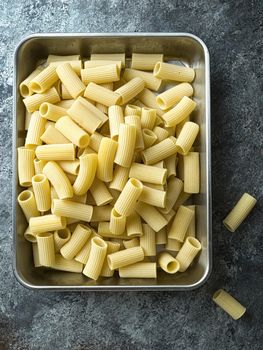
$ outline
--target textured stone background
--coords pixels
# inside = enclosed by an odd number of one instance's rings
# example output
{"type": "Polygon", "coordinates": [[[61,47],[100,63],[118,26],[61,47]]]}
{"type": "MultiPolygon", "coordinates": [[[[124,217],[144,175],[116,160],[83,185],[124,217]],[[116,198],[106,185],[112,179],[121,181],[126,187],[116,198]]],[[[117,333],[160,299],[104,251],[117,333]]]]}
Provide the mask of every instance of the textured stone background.
{"type": "Polygon", "coordinates": [[[261,0],[233,1],[214,0],[172,1],[167,0],[153,1],[136,0],[132,1],[83,1],[22,0],[17,2],[0,0],[0,69],[1,79],[0,112],[1,180],[0,292],[0,349],[59,349],[192,349],[262,349],[263,252],[262,181],[262,93],[260,89],[262,80],[262,28],[263,8],[261,0]],[[184,293],[159,292],[155,293],[64,293],[32,292],[20,286],[13,276],[11,261],[11,192],[12,64],[14,48],[23,36],[37,32],[64,32],[169,32],[184,31],[196,34],[206,42],[211,55],[212,112],[213,180],[213,244],[214,264],[213,273],[207,284],[196,291],[184,293]],[[222,221],[229,209],[245,190],[259,198],[259,203],[249,218],[235,234],[228,233],[222,226],[222,221]],[[220,286],[233,293],[248,309],[246,316],[237,322],[233,321],[211,302],[211,293],[220,286]]]}

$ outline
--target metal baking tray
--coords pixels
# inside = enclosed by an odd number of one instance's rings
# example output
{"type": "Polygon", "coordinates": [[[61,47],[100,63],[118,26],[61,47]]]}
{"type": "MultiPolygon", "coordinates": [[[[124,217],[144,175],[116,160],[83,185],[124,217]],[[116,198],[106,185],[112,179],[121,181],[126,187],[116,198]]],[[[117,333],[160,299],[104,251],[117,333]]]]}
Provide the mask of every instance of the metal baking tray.
{"type": "Polygon", "coordinates": [[[64,290],[77,290],[81,291],[98,290],[146,290],[150,291],[163,290],[184,291],[194,289],[202,285],[208,278],[211,272],[212,256],[211,221],[211,151],[210,146],[211,142],[210,131],[210,81],[209,52],[202,40],[192,34],[184,33],[132,33],[110,34],[72,34],[55,34],[37,34],[26,37],[17,46],[14,57],[14,87],[13,91],[14,99],[13,129],[13,257],[14,273],[19,282],[26,287],[33,289],[64,290]],[[201,241],[203,248],[201,254],[195,264],[184,273],[173,275],[169,275],[160,271],[157,279],[122,279],[117,276],[93,281],[87,279],[84,275],[43,269],[37,269],[33,267],[31,243],[24,241],[23,234],[26,227],[26,222],[17,203],[17,194],[21,191],[17,178],[17,162],[16,147],[23,145],[25,136],[24,125],[25,108],[19,93],[19,84],[35,67],[39,60],[44,59],[50,54],[66,55],[79,54],[83,57],[88,57],[90,53],[118,53],[125,52],[127,57],[131,56],[132,52],[149,53],[164,53],[166,60],[177,61],[195,68],[196,76],[193,86],[195,91],[195,98],[198,103],[198,109],[194,113],[192,119],[200,125],[200,133],[196,143],[196,149],[201,153],[201,193],[193,197],[193,202],[197,207],[197,238],[201,241]]]}

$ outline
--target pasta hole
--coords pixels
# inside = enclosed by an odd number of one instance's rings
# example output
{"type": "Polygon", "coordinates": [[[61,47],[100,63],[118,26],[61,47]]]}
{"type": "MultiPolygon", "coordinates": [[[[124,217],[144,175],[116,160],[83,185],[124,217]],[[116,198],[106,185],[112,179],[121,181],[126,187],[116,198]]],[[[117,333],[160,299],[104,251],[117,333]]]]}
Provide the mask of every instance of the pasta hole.
{"type": "Polygon", "coordinates": [[[178,270],[179,266],[177,261],[170,261],[167,265],[167,270],[170,272],[176,272],[174,271],[178,270]]]}
{"type": "Polygon", "coordinates": [[[48,103],[42,103],[39,110],[41,116],[43,116],[47,114],[49,109],[48,103]]]}
{"type": "Polygon", "coordinates": [[[142,183],[138,180],[134,178],[131,178],[130,181],[132,185],[138,188],[142,188],[142,183]]]}
{"type": "Polygon", "coordinates": [[[213,299],[215,299],[221,294],[222,290],[223,289],[220,289],[216,291],[213,295],[213,299]]]}
{"type": "Polygon", "coordinates": [[[45,238],[48,238],[52,236],[52,233],[48,232],[41,232],[43,233],[39,233],[38,232],[37,237],[45,238]]]}
{"type": "Polygon", "coordinates": [[[152,132],[152,131],[148,129],[144,129],[143,132],[144,134],[148,136],[153,137],[155,136],[154,132],[152,132]]]}
{"type": "Polygon", "coordinates": [[[29,95],[30,91],[27,85],[22,84],[20,88],[21,95],[24,97],[30,96],[29,95]]]}
{"type": "Polygon", "coordinates": [[[113,208],[112,213],[113,216],[117,218],[120,218],[122,215],[117,212],[116,209],[113,208]]]}
{"type": "Polygon", "coordinates": [[[106,241],[104,241],[98,237],[96,237],[92,239],[93,243],[94,243],[98,246],[102,248],[103,248],[108,245],[104,242],[106,241]]]}
{"type": "Polygon", "coordinates": [[[40,183],[46,180],[46,176],[43,174],[40,174],[33,176],[32,180],[34,181],[32,182],[39,183],[40,183]]]}
{"type": "Polygon", "coordinates": [[[162,108],[165,108],[166,106],[166,105],[162,98],[161,97],[157,97],[157,101],[158,105],[162,108]]]}
{"type": "Polygon", "coordinates": [[[31,199],[33,195],[31,191],[27,190],[22,192],[21,192],[19,196],[18,197],[19,201],[26,201],[30,199],[30,197],[31,199]]]}
{"type": "Polygon", "coordinates": [[[156,64],[154,68],[154,75],[158,74],[160,70],[161,64],[161,62],[160,62],[156,63],[156,64]]]}
{"type": "Polygon", "coordinates": [[[70,233],[69,229],[65,228],[67,229],[58,230],[57,233],[59,237],[59,238],[63,239],[67,239],[70,235],[70,233]]]}
{"type": "Polygon", "coordinates": [[[194,247],[198,249],[201,249],[201,245],[199,241],[193,237],[188,237],[187,239],[190,244],[194,247]]]}
{"type": "Polygon", "coordinates": [[[41,87],[38,83],[34,82],[31,82],[30,85],[31,89],[35,92],[37,93],[41,93],[42,92],[42,88],[41,87]]]}

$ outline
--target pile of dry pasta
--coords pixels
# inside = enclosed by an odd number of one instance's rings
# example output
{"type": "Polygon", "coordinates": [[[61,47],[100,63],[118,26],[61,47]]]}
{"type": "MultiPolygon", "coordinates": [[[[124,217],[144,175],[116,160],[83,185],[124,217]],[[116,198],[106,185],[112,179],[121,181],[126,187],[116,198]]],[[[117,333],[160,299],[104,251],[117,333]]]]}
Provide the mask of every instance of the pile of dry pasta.
{"type": "Polygon", "coordinates": [[[192,194],[199,193],[199,153],[194,151],[193,144],[199,132],[199,125],[189,120],[196,107],[191,83],[195,76],[195,69],[163,62],[163,54],[137,54],[133,53],[130,68],[126,68],[125,54],[92,54],[89,60],[83,62],[78,55],[70,56],[49,55],[47,61],[35,69],[19,86],[27,112],[25,126],[27,133],[24,147],[18,147],[18,172],[20,186],[28,188],[19,194],[18,201],[29,224],[24,235],[25,239],[32,242],[35,267],[43,266],[58,270],[82,273],[95,281],[100,277],[111,277],[116,269],[122,278],[157,278],[157,267],[171,274],[185,272],[201,249],[201,244],[195,237],[195,205],[183,205],[192,194]],[[161,93],[155,93],[163,89],[163,81],[169,81],[173,86],[161,93]]]}

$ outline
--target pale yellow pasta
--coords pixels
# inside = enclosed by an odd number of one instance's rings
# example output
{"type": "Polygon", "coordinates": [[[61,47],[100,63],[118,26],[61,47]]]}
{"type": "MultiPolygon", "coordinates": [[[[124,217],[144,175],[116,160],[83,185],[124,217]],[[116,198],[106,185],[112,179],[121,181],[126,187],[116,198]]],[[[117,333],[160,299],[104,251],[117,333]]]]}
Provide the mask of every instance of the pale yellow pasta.
{"type": "Polygon", "coordinates": [[[158,116],[161,116],[165,113],[159,107],[156,101],[156,95],[150,90],[145,88],[138,96],[139,100],[145,105],[143,106],[153,109],[155,109],[158,116]]]}
{"type": "Polygon", "coordinates": [[[138,236],[142,236],[143,232],[142,229],[142,225],[140,216],[135,212],[134,212],[129,216],[127,217],[126,224],[127,236],[129,237],[138,236]]]}
{"type": "Polygon", "coordinates": [[[167,221],[158,210],[154,207],[142,202],[138,202],[136,207],[136,211],[141,217],[153,230],[157,232],[167,225],[167,221]]]}
{"type": "Polygon", "coordinates": [[[43,175],[44,173],[47,177],[51,184],[54,188],[57,194],[60,199],[70,198],[73,197],[73,189],[69,180],[67,176],[61,168],[56,162],[50,161],[44,166],[43,171],[43,175]]]}
{"type": "Polygon", "coordinates": [[[141,116],[141,108],[138,106],[130,104],[127,104],[125,107],[124,114],[125,116],[129,116],[134,115],[141,116]]]}
{"type": "Polygon", "coordinates": [[[136,141],[136,128],[134,125],[120,124],[119,135],[118,143],[118,147],[114,162],[119,165],[123,167],[130,167],[133,159],[133,157],[136,141]]]}
{"type": "Polygon", "coordinates": [[[167,243],[165,245],[165,249],[170,250],[168,251],[173,251],[177,252],[181,249],[182,245],[182,243],[174,239],[167,238],[167,243]]]}
{"type": "Polygon", "coordinates": [[[156,142],[157,138],[156,134],[151,130],[149,129],[144,129],[143,128],[142,133],[144,144],[145,149],[149,148],[150,147],[156,142]]]}
{"type": "MultiPolygon", "coordinates": [[[[106,115],[108,115],[108,107],[100,103],[96,103],[96,108],[106,115]]],[[[104,128],[106,124],[106,123],[101,127],[104,128]]],[[[102,128],[101,131],[102,133],[102,128]]]]}
{"type": "Polygon", "coordinates": [[[193,210],[194,214],[192,219],[188,227],[185,237],[195,237],[196,233],[195,220],[195,205],[191,205],[187,206],[189,209],[193,210]]]}
{"type": "Polygon", "coordinates": [[[78,148],[77,155],[78,159],[81,155],[92,154],[96,154],[97,152],[93,150],[89,145],[88,147],[84,148],[78,148]]]}
{"type": "Polygon", "coordinates": [[[146,182],[143,182],[143,185],[148,187],[162,191],[164,191],[166,189],[166,185],[154,184],[146,182]]]}
{"type": "Polygon", "coordinates": [[[32,184],[34,192],[37,208],[40,212],[44,212],[50,210],[51,206],[51,198],[50,185],[46,175],[42,174],[37,174],[39,175],[35,175],[32,179],[32,184]]]}
{"type": "Polygon", "coordinates": [[[167,177],[170,178],[172,176],[176,176],[176,172],[177,160],[178,158],[175,156],[173,155],[165,159],[165,166],[167,169],[167,177]]]}
{"type": "Polygon", "coordinates": [[[153,130],[153,131],[157,137],[156,143],[159,143],[169,137],[169,134],[167,130],[161,127],[157,126],[155,126],[153,130]]]}
{"type": "Polygon", "coordinates": [[[118,60],[91,60],[89,61],[85,61],[84,64],[84,68],[92,68],[104,66],[116,64],[114,65],[117,65],[119,71],[121,70],[122,66],[122,62],[118,60]]]}
{"type": "Polygon", "coordinates": [[[27,97],[32,95],[33,93],[32,89],[30,88],[30,84],[31,80],[35,77],[43,70],[41,67],[37,67],[29,76],[20,83],[19,87],[20,93],[22,97],[27,97]]]}
{"type": "Polygon", "coordinates": [[[18,174],[19,182],[20,186],[24,187],[28,187],[31,186],[32,182],[32,178],[35,174],[34,167],[35,149],[29,149],[25,147],[19,147],[18,150],[18,174]]]}
{"type": "MultiPolygon", "coordinates": [[[[105,259],[102,267],[100,275],[104,277],[112,277],[114,273],[114,270],[111,270],[109,267],[107,259],[105,259]]],[[[120,244],[116,242],[113,242],[107,241],[107,255],[110,254],[114,253],[120,250],[120,244]]]]}
{"type": "Polygon", "coordinates": [[[82,67],[82,61],[78,59],[76,60],[72,60],[58,61],[50,62],[50,64],[49,65],[56,68],[60,65],[64,63],[68,63],[76,73],[79,77],[82,67]]]}
{"type": "Polygon", "coordinates": [[[92,222],[109,221],[111,216],[112,206],[110,205],[104,205],[104,206],[97,207],[99,206],[94,206],[93,210],[93,214],[91,219],[91,223],[92,222]]]}
{"type": "Polygon", "coordinates": [[[99,236],[101,236],[107,238],[116,238],[125,240],[129,238],[125,232],[122,234],[117,236],[116,234],[111,233],[110,228],[110,222],[99,222],[97,229],[99,236]]]}
{"type": "Polygon", "coordinates": [[[86,88],[84,93],[84,97],[88,98],[94,101],[104,104],[104,105],[110,107],[108,106],[119,104],[119,103],[121,99],[119,94],[104,87],[94,83],[89,83],[86,88]]]}
{"type": "Polygon", "coordinates": [[[90,254],[91,246],[91,239],[97,236],[94,232],[92,232],[89,237],[88,241],[86,242],[82,248],[75,257],[74,259],[79,262],[85,265],[87,262],[90,254]]]}
{"type": "Polygon", "coordinates": [[[67,115],[67,109],[47,102],[43,102],[45,103],[42,103],[39,109],[39,113],[41,117],[55,122],[61,117],[67,115]]]}
{"type": "Polygon", "coordinates": [[[200,189],[200,172],[199,157],[199,153],[197,152],[190,152],[186,155],[185,155],[183,159],[184,163],[184,192],[189,193],[199,193],[200,189]]]}
{"type": "Polygon", "coordinates": [[[41,117],[38,111],[37,111],[32,114],[29,125],[25,142],[25,146],[28,148],[32,148],[38,145],[39,145],[43,144],[42,143],[40,136],[44,133],[46,120],[41,117]]]}
{"type": "Polygon", "coordinates": [[[51,188],[51,204],[53,199],[58,199],[59,198],[54,187],[52,185],[51,188]]]}
{"type": "Polygon", "coordinates": [[[182,180],[175,177],[173,177],[168,180],[167,188],[167,192],[166,205],[164,209],[160,209],[160,211],[164,214],[165,214],[169,213],[171,209],[172,209],[179,197],[182,192],[183,188],[183,184],[182,180]]]}
{"type": "Polygon", "coordinates": [[[141,194],[143,189],[143,187],[142,183],[138,180],[134,178],[131,178],[126,184],[115,204],[114,207],[118,213],[125,216],[129,216],[132,213],[141,194]]]}
{"type": "Polygon", "coordinates": [[[165,126],[169,127],[178,125],[180,123],[193,112],[196,106],[196,102],[186,96],[184,96],[177,105],[164,114],[163,114],[162,118],[163,118],[165,122],[165,126]]]}
{"type": "Polygon", "coordinates": [[[95,133],[91,135],[90,140],[89,147],[95,151],[97,153],[98,153],[100,144],[103,138],[103,136],[98,133],[95,132],[95,133]]]}
{"type": "Polygon", "coordinates": [[[135,237],[135,238],[128,240],[123,241],[123,244],[126,249],[136,247],[140,245],[140,241],[138,237],[135,237]]]}
{"type": "Polygon", "coordinates": [[[105,241],[98,237],[94,237],[91,241],[91,248],[89,257],[86,265],[83,271],[83,274],[88,277],[94,280],[97,280],[101,272],[107,252],[107,244],[105,241]]]}
{"type": "Polygon", "coordinates": [[[39,260],[39,256],[37,243],[33,243],[32,245],[33,257],[34,266],[36,267],[40,267],[41,265],[39,260]]]}
{"type": "Polygon", "coordinates": [[[119,276],[122,278],[157,278],[157,270],[156,263],[154,262],[139,262],[134,264],[133,264],[119,268],[119,276]]]}
{"type": "Polygon", "coordinates": [[[90,139],[88,134],[74,122],[71,118],[67,116],[63,116],[56,122],[55,127],[58,130],[68,139],[74,144],[79,147],[84,148],[88,146],[89,142],[90,139]]]}
{"type": "Polygon", "coordinates": [[[141,113],[141,125],[143,129],[148,129],[152,130],[154,127],[156,120],[156,109],[149,108],[145,107],[143,107],[141,113]]]}
{"type": "Polygon", "coordinates": [[[32,191],[26,190],[24,191],[22,191],[18,196],[18,202],[28,222],[31,217],[35,217],[40,215],[39,211],[38,211],[36,202],[35,197],[32,191]]]}
{"type": "Polygon", "coordinates": [[[168,233],[168,238],[173,239],[175,239],[180,242],[183,242],[188,228],[194,216],[194,211],[184,206],[180,206],[176,214],[168,233]]]}
{"type": "Polygon", "coordinates": [[[81,273],[83,268],[83,264],[74,260],[68,260],[64,258],[59,254],[55,254],[55,262],[51,267],[51,268],[56,270],[69,272],[76,273],[81,273]]]}
{"type": "Polygon", "coordinates": [[[60,250],[63,246],[64,245],[69,241],[71,237],[71,233],[69,229],[70,228],[66,228],[61,230],[56,230],[54,233],[54,239],[55,253],[61,252],[60,251],[60,250]]]}
{"type": "Polygon", "coordinates": [[[138,77],[132,79],[127,83],[116,90],[114,92],[121,96],[119,104],[123,105],[131,100],[136,96],[144,89],[145,85],[145,84],[144,80],[138,77]]]}
{"type": "Polygon", "coordinates": [[[136,151],[140,151],[144,149],[144,144],[142,132],[141,125],[141,120],[139,116],[135,115],[129,115],[131,116],[127,116],[123,119],[125,119],[125,124],[130,125],[134,125],[136,128],[136,136],[135,149],[136,151]]]}
{"type": "Polygon", "coordinates": [[[143,235],[140,238],[140,245],[143,249],[145,257],[146,256],[155,256],[156,254],[156,242],[155,231],[147,224],[142,224],[143,231],[143,235]]]}
{"type": "Polygon", "coordinates": [[[86,68],[81,70],[81,78],[84,84],[86,85],[91,82],[99,84],[118,81],[120,78],[120,69],[119,69],[117,64],[110,64],[112,65],[108,65],[96,67],[92,67],[86,68]]]}
{"type": "Polygon", "coordinates": [[[29,125],[31,117],[32,117],[32,113],[31,113],[26,110],[25,113],[25,118],[24,129],[27,130],[28,130],[29,125]]]}
{"type": "Polygon", "coordinates": [[[80,162],[78,158],[77,160],[71,161],[58,161],[57,163],[65,172],[70,174],[77,175],[79,174],[80,164],[80,162]]]}
{"type": "Polygon", "coordinates": [[[170,138],[165,139],[157,144],[152,146],[148,148],[142,152],[142,157],[145,164],[150,165],[158,162],[171,156],[176,154],[177,150],[177,143],[176,139],[172,136],[168,137],[170,138]]]}
{"type": "Polygon", "coordinates": [[[36,235],[38,251],[40,265],[48,267],[50,267],[54,264],[55,260],[55,254],[54,241],[53,234],[49,232],[41,232],[43,233],[39,233],[36,235]]]}
{"type": "Polygon", "coordinates": [[[137,163],[132,163],[129,174],[129,177],[133,177],[141,181],[156,184],[164,184],[166,181],[167,174],[167,170],[153,166],[137,163]]]}
{"type": "Polygon", "coordinates": [[[164,126],[165,130],[167,130],[169,134],[169,136],[175,136],[176,128],[176,126],[170,127],[164,126]]]}
{"type": "Polygon", "coordinates": [[[70,141],[60,132],[52,125],[49,125],[46,129],[45,131],[40,138],[41,140],[42,141],[47,144],[63,144],[70,143],[70,141]]]}
{"type": "Polygon", "coordinates": [[[177,104],[184,96],[191,97],[193,94],[193,89],[190,83],[181,83],[167,90],[160,94],[156,97],[156,101],[159,107],[163,110],[165,110],[177,104]]]}
{"type": "Polygon", "coordinates": [[[45,124],[45,130],[50,126],[54,127],[55,126],[55,122],[54,122],[47,120],[45,124]]]}
{"type": "Polygon", "coordinates": [[[28,241],[32,243],[36,243],[36,234],[35,234],[32,232],[30,230],[29,226],[28,226],[24,233],[24,238],[28,241]]]}
{"type": "MultiPolygon", "coordinates": [[[[66,173],[66,175],[72,186],[76,180],[77,176],[78,175],[69,174],[71,173],[66,173]]],[[[72,198],[71,196],[70,198],[72,198]]]]}
{"type": "Polygon", "coordinates": [[[123,79],[124,79],[127,81],[129,81],[137,77],[142,78],[145,83],[145,87],[149,89],[154,91],[158,91],[161,85],[162,81],[161,79],[157,78],[151,73],[133,69],[126,68],[124,71],[123,75],[123,79]]]}
{"type": "Polygon", "coordinates": [[[89,222],[91,219],[93,211],[93,207],[89,205],[71,201],[70,200],[60,199],[53,199],[52,204],[51,210],[53,214],[60,216],[81,220],[89,222]]]}
{"type": "Polygon", "coordinates": [[[60,101],[60,98],[58,93],[55,87],[52,87],[52,88],[48,90],[41,94],[36,94],[26,97],[23,101],[28,112],[32,112],[37,111],[42,103],[47,102],[52,103],[56,103],[60,101]]]}
{"type": "Polygon", "coordinates": [[[38,159],[43,160],[75,160],[75,148],[73,144],[69,143],[65,144],[53,144],[38,146],[36,149],[36,155],[38,159]]]}
{"type": "Polygon", "coordinates": [[[87,193],[82,194],[84,195],[76,195],[75,193],[71,199],[72,201],[80,203],[87,204],[86,202],[87,198],[87,193]]]}
{"type": "Polygon", "coordinates": [[[178,153],[185,155],[189,152],[198,134],[199,130],[199,125],[195,123],[191,122],[186,122],[183,127],[176,141],[176,145],[178,153]]]}
{"type": "Polygon", "coordinates": [[[112,181],[113,177],[113,168],[115,156],[118,147],[118,143],[110,138],[104,137],[101,142],[99,148],[98,155],[97,176],[101,181],[108,182],[112,181]]]}
{"type": "Polygon", "coordinates": [[[116,166],[113,173],[113,178],[109,185],[109,188],[117,190],[121,192],[123,189],[128,180],[129,176],[129,168],[125,168],[118,165],[116,165],[116,166]]]}
{"type": "Polygon", "coordinates": [[[105,182],[100,181],[99,179],[95,178],[90,188],[90,192],[95,201],[97,206],[100,206],[105,205],[111,202],[113,198],[111,194],[104,183],[105,182]]]}
{"type": "Polygon", "coordinates": [[[94,53],[90,55],[90,60],[93,61],[105,60],[112,61],[121,61],[122,67],[125,67],[125,53],[121,53],[107,54],[96,54],[94,53]]]}
{"type": "Polygon", "coordinates": [[[50,64],[52,62],[59,62],[71,61],[80,60],[80,55],[55,55],[49,54],[47,60],[47,64],[50,64]]]}
{"type": "Polygon", "coordinates": [[[117,212],[115,208],[113,208],[111,212],[110,220],[110,224],[109,229],[110,227],[110,232],[117,236],[123,234],[125,230],[126,220],[126,216],[121,215],[117,212]]]}
{"type": "Polygon", "coordinates": [[[164,228],[162,229],[157,232],[156,233],[156,244],[159,245],[163,245],[167,243],[167,241],[166,228],[164,228]]]}
{"type": "Polygon", "coordinates": [[[90,228],[84,225],[80,224],[79,223],[72,234],[71,238],[61,247],[60,252],[63,257],[68,260],[72,260],[80,251],[86,243],[88,240],[92,232],[90,228]]]}
{"type": "Polygon", "coordinates": [[[56,106],[61,107],[67,110],[68,109],[71,107],[75,100],[73,99],[69,100],[61,100],[60,102],[56,103],[56,106]]]}
{"type": "Polygon", "coordinates": [[[190,265],[198,253],[200,252],[202,248],[201,244],[196,238],[192,237],[187,237],[184,243],[176,257],[180,265],[179,271],[182,272],[186,271],[186,270],[190,265]]]}
{"type": "Polygon", "coordinates": [[[31,232],[35,233],[36,234],[45,232],[49,231],[53,231],[63,229],[66,227],[66,219],[63,217],[57,216],[52,214],[48,214],[48,215],[39,216],[35,217],[31,217],[29,221],[29,225],[31,232]]]}
{"type": "Polygon", "coordinates": [[[237,320],[241,318],[245,313],[247,309],[228,293],[222,289],[218,289],[213,295],[213,301],[227,313],[235,320],[237,320]]]}
{"type": "Polygon", "coordinates": [[[224,225],[229,231],[234,232],[250,213],[256,204],[257,200],[254,197],[247,193],[244,193],[242,196],[228,215],[224,220],[223,223],[224,225]]]}
{"type": "Polygon", "coordinates": [[[136,53],[132,53],[132,55],[131,68],[135,69],[151,71],[153,70],[157,62],[162,62],[163,60],[163,54],[148,54],[136,53]]]}
{"type": "Polygon", "coordinates": [[[145,203],[149,204],[153,206],[164,208],[166,204],[166,192],[148,187],[144,185],[143,188],[143,190],[139,198],[139,200],[145,203]]]}
{"type": "Polygon", "coordinates": [[[173,80],[181,82],[192,82],[195,76],[195,70],[192,68],[179,65],[172,64],[161,62],[159,62],[155,65],[153,73],[155,77],[166,80],[173,80]]]}
{"type": "Polygon", "coordinates": [[[158,257],[158,263],[161,268],[166,272],[170,274],[174,274],[179,271],[180,265],[177,259],[175,259],[172,255],[167,252],[163,251],[165,252],[161,252],[158,257]]]}
{"type": "Polygon", "coordinates": [[[127,249],[122,250],[108,255],[107,258],[108,263],[111,270],[114,270],[125,266],[130,265],[143,260],[144,258],[144,253],[143,249],[140,246],[127,249]]]}
{"type": "Polygon", "coordinates": [[[124,123],[124,121],[123,112],[121,107],[117,105],[113,105],[109,107],[108,112],[109,119],[110,135],[113,140],[117,141],[118,139],[120,124],[124,123]]]}
{"type": "Polygon", "coordinates": [[[175,137],[176,136],[178,139],[180,132],[181,134],[181,131],[186,122],[190,121],[190,116],[189,116],[187,117],[183,120],[183,121],[176,125],[175,137]]]}
{"type": "Polygon", "coordinates": [[[29,84],[30,89],[35,93],[42,93],[49,89],[53,85],[55,84],[58,79],[58,76],[56,72],[56,68],[52,66],[48,66],[32,79],[29,84]]]}
{"type": "Polygon", "coordinates": [[[56,68],[56,71],[62,83],[66,88],[72,97],[75,99],[84,93],[86,87],[80,79],[69,63],[63,63],[56,68]]]}

